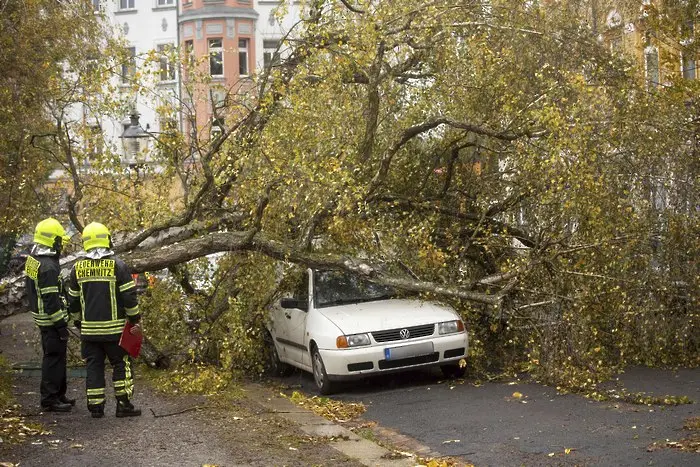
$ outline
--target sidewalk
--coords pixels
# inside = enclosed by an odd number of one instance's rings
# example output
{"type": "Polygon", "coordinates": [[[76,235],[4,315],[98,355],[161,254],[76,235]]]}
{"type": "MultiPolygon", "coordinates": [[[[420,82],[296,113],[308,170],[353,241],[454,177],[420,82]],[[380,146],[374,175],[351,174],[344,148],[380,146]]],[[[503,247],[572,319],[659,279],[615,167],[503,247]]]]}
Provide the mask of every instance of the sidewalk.
{"type": "Polygon", "coordinates": [[[190,395],[164,395],[156,393],[137,377],[134,401],[143,411],[143,416],[130,419],[114,418],[114,406],[109,401],[112,389],[108,380],[106,415],[104,419],[95,420],[88,416],[84,392],[83,369],[77,368],[69,371],[69,396],[78,399],[74,412],[67,414],[43,413],[39,412],[38,397],[40,357],[38,353],[38,332],[27,312],[0,320],[0,348],[4,357],[16,368],[26,368],[16,371],[14,392],[28,423],[39,422],[52,433],[34,438],[21,445],[10,447],[0,443],[0,462],[20,463],[24,466],[75,466],[104,465],[164,466],[241,465],[266,466],[272,465],[299,466],[315,465],[370,466],[410,466],[416,464],[410,459],[395,459],[391,451],[359,436],[351,431],[294,404],[263,385],[251,383],[243,385],[240,398],[232,400],[190,395]]]}

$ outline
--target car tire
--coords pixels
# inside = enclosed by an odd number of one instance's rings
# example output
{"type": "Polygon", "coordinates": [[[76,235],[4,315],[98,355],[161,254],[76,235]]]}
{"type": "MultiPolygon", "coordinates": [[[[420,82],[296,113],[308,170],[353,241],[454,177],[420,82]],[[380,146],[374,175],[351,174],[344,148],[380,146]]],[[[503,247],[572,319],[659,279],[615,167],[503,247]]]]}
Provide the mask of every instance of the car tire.
{"type": "Polygon", "coordinates": [[[466,371],[466,367],[460,367],[459,364],[450,364],[448,365],[443,365],[440,367],[444,376],[447,378],[460,378],[464,376],[466,371]]]}
{"type": "Polygon", "coordinates": [[[267,373],[273,376],[288,376],[293,372],[293,367],[290,365],[281,361],[275,344],[271,334],[268,332],[265,338],[267,355],[266,367],[267,373]]]}
{"type": "Polygon", "coordinates": [[[312,363],[312,370],[315,384],[320,394],[327,395],[334,393],[335,386],[329,379],[321,356],[318,348],[314,346],[311,353],[312,363]]]}

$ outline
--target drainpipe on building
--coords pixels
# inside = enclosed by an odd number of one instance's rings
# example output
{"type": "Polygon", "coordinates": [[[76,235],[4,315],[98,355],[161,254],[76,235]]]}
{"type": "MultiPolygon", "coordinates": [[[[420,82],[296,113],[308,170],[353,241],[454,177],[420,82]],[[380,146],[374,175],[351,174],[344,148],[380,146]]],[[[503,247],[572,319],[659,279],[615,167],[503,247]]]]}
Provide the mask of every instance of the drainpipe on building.
{"type": "Polygon", "coordinates": [[[181,55],[180,26],[179,20],[180,0],[176,1],[176,45],[178,49],[178,53],[179,61],[177,71],[178,69],[177,89],[178,115],[177,119],[178,123],[178,129],[181,133],[183,130],[182,114],[181,109],[182,84],[183,76],[181,63],[182,59],[181,55]]]}

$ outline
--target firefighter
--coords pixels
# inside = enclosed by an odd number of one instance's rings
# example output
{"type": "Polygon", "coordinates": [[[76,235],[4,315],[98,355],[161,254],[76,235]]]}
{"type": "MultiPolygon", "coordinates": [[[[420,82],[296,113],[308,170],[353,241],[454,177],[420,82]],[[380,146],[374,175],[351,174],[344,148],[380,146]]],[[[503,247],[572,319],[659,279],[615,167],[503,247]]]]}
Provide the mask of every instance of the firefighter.
{"type": "Polygon", "coordinates": [[[70,315],[81,332],[81,353],[86,362],[87,372],[86,384],[88,409],[94,419],[104,417],[105,393],[105,356],[109,361],[113,370],[112,378],[116,403],[116,417],[140,416],[142,411],[132,406],[133,384],[132,364],[128,354],[118,343],[127,319],[135,325],[130,332],[136,335],[141,334],[139,310],[135,283],[125,263],[114,255],[110,232],[103,224],[93,222],[85,227],[82,234],[83,246],[86,252],[86,258],[76,262],[71,270],[68,290],[70,315]]]}
{"type": "Polygon", "coordinates": [[[59,258],[63,248],[63,244],[68,242],[69,238],[61,224],[55,218],[46,218],[36,225],[33,240],[35,244],[25,263],[26,285],[31,313],[40,330],[43,356],[42,361],[42,374],[40,386],[41,406],[45,411],[60,412],[70,412],[76,400],[66,397],[67,384],[66,365],[67,361],[68,319],[66,308],[63,300],[59,258]]]}

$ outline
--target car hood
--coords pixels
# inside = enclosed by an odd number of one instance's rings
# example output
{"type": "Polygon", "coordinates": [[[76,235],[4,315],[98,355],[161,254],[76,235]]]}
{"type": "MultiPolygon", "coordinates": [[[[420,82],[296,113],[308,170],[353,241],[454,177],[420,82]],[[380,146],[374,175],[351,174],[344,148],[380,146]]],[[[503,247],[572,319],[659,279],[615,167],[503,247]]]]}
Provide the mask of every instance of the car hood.
{"type": "Polygon", "coordinates": [[[316,310],[335,324],[345,334],[351,334],[401,328],[428,324],[458,319],[457,314],[450,308],[427,301],[399,299],[391,299],[335,306],[316,310]]]}

